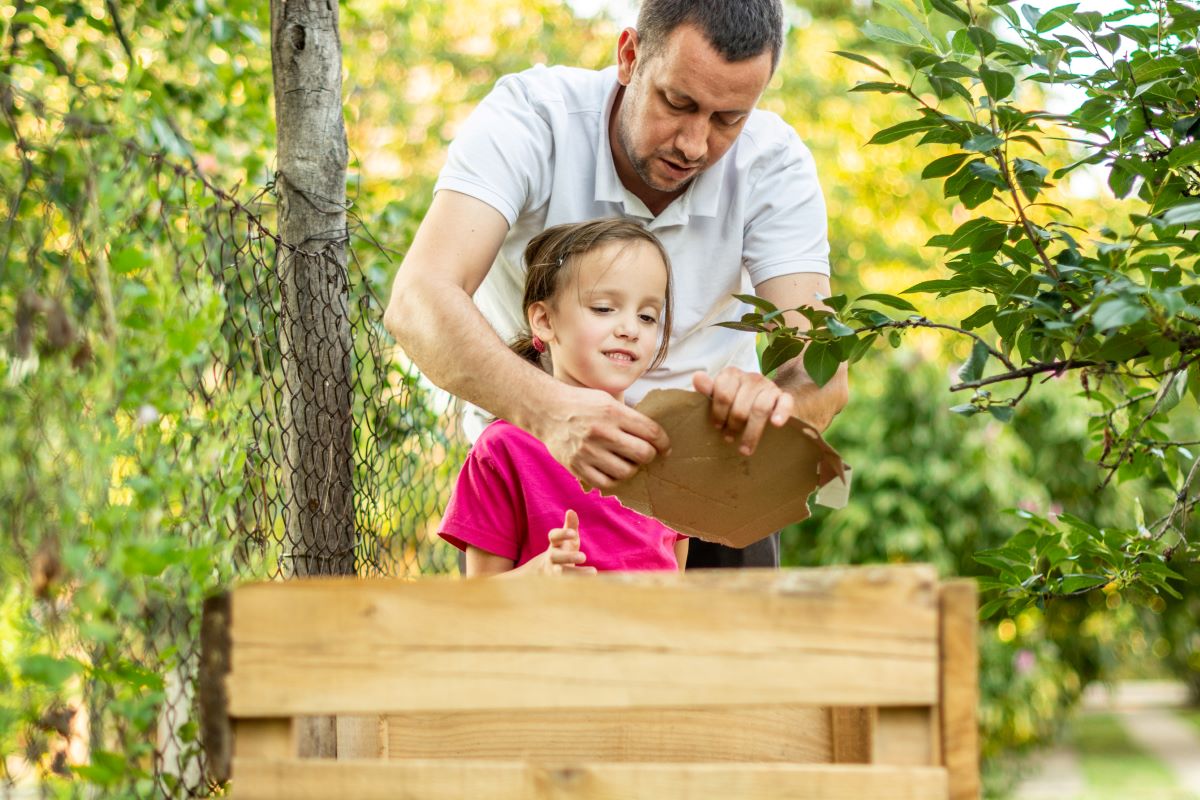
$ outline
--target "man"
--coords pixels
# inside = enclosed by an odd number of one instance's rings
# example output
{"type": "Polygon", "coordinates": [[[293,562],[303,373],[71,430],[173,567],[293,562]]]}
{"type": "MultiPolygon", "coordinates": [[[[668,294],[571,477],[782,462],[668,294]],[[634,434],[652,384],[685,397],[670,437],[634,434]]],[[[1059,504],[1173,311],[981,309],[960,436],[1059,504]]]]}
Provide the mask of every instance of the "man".
{"type": "MultiPolygon", "coordinates": [[[[603,488],[628,477],[671,446],[660,426],[602,392],[567,386],[518,358],[504,344],[521,329],[522,250],[530,238],[551,224],[618,215],[642,220],[662,241],[673,259],[676,310],[669,357],[628,392],[631,403],[655,387],[693,388],[713,398],[713,422],[742,453],[752,453],[768,423],[780,427],[792,414],[824,429],[848,399],[845,370],[819,389],[796,358],[769,380],[758,371],[753,336],[713,326],[716,322],[738,319],[746,308],[730,295],[752,292],[782,308],[817,305],[830,293],[825,208],[811,155],[793,131],[775,115],[754,109],[780,58],[783,14],[779,0],[644,0],[636,27],[623,30],[618,41],[617,65],[601,73],[555,66],[504,77],[466,122],[449,151],[432,204],[396,277],[384,323],[427,377],[442,388],[538,436],[558,460],[587,485],[603,488]]],[[[778,565],[778,536],[739,551],[694,541],[688,567],[778,565]]]]}

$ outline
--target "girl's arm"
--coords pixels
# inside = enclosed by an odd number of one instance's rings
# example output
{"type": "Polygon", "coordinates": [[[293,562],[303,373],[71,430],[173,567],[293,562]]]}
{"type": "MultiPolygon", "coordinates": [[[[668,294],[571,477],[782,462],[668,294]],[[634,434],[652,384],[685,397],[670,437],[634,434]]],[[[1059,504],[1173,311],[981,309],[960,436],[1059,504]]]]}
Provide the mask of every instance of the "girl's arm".
{"type": "Polygon", "coordinates": [[[466,577],[480,577],[507,573],[513,571],[515,562],[511,559],[490,553],[472,545],[468,545],[466,551],[466,577]]]}
{"type": "Polygon", "coordinates": [[[472,545],[467,545],[466,558],[466,577],[481,577],[492,576],[513,577],[528,574],[560,574],[567,571],[586,573],[596,573],[595,567],[583,566],[586,557],[580,549],[580,543],[577,514],[569,509],[565,516],[563,527],[549,531],[549,548],[520,566],[514,568],[515,561],[483,550],[472,545]]]}
{"type": "Polygon", "coordinates": [[[682,538],[676,540],[674,547],[675,554],[678,564],[678,569],[681,573],[685,569],[688,551],[689,542],[689,538],[682,538]]]}

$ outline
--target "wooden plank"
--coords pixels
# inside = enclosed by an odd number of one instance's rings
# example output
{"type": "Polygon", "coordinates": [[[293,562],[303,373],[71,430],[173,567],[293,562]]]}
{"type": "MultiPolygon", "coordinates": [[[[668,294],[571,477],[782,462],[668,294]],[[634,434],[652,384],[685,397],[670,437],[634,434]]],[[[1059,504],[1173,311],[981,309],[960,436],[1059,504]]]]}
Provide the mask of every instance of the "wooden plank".
{"type": "Polygon", "coordinates": [[[550,756],[566,761],[683,762],[760,762],[827,763],[832,760],[829,716],[825,708],[794,706],[698,709],[694,708],[596,709],[584,712],[544,710],[417,713],[386,717],[387,759],[456,758],[540,760],[550,756]]]}
{"type": "Polygon", "coordinates": [[[235,760],[232,796],[237,800],[328,800],[333,797],[360,800],[391,800],[402,795],[407,800],[461,800],[468,797],[484,800],[662,800],[667,797],[691,800],[754,800],[861,800],[886,797],[890,800],[928,800],[946,797],[946,774],[940,767],[875,767],[860,765],[710,764],[515,764],[510,762],[425,760],[417,761],[239,760],[235,760]]]}
{"type": "Polygon", "coordinates": [[[412,711],[660,706],[827,705],[920,705],[937,703],[937,611],[935,575],[929,568],[873,567],[841,570],[727,571],[722,575],[601,576],[589,579],[367,581],[318,580],[244,586],[234,593],[232,674],[229,683],[230,713],[235,716],[401,713],[412,711]]]}
{"type": "Polygon", "coordinates": [[[375,716],[338,716],[336,720],[336,756],[338,760],[382,757],[385,753],[381,733],[382,718],[375,716]]]}
{"type": "Polygon", "coordinates": [[[872,763],[875,717],[875,709],[867,707],[836,707],[829,708],[831,736],[831,762],[845,764],[863,764],[872,763]]]}
{"type": "Polygon", "coordinates": [[[936,713],[934,707],[912,707],[908,708],[878,708],[874,730],[872,764],[903,766],[927,766],[937,764],[935,742],[939,732],[936,713]]]}
{"type": "Polygon", "coordinates": [[[220,784],[229,780],[232,751],[232,733],[229,720],[226,679],[230,669],[231,643],[229,632],[230,596],[225,593],[204,600],[201,624],[201,653],[198,676],[201,741],[205,750],[208,772],[212,780],[220,784]]]}
{"type": "Polygon", "coordinates": [[[950,800],[977,800],[982,794],[979,763],[980,751],[977,710],[979,701],[979,659],[977,641],[977,587],[972,580],[946,582],[941,588],[941,668],[940,735],[942,750],[942,763],[947,767],[950,800]]]}
{"type": "Polygon", "coordinates": [[[298,756],[297,730],[293,720],[284,718],[250,718],[235,720],[233,724],[233,750],[234,762],[238,759],[288,759],[298,756]]]}

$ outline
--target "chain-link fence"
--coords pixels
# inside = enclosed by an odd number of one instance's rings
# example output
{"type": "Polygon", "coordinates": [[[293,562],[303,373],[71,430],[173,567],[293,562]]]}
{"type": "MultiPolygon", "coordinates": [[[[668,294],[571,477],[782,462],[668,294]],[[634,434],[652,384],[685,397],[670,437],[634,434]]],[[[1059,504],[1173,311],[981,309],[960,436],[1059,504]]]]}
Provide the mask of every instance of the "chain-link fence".
{"type": "MultiPolygon", "coordinates": [[[[117,429],[138,431],[133,440],[145,444],[152,431],[160,472],[195,475],[196,481],[173,489],[165,517],[186,546],[229,555],[217,571],[235,579],[283,578],[296,572],[294,561],[351,558],[357,575],[409,576],[457,570],[457,554],[437,537],[438,524],[464,451],[452,398],[422,379],[382,328],[381,286],[373,285],[358,259],[322,280],[322,290],[302,302],[285,302],[286,247],[272,231],[273,210],[271,186],[244,201],[222,190],[197,168],[124,143],[96,167],[120,170],[104,212],[112,241],[97,244],[108,258],[106,281],[80,281],[68,263],[25,275],[26,291],[50,334],[54,317],[94,319],[109,335],[138,316],[126,316],[131,294],[173,292],[177,315],[208,321],[199,331],[189,323],[164,331],[163,366],[177,376],[176,402],[165,408],[141,407],[133,416],[114,411],[117,429]],[[346,310],[347,338],[306,342],[331,369],[314,392],[288,390],[285,354],[313,315],[315,302],[346,310]],[[288,523],[291,503],[306,502],[309,517],[336,512],[322,499],[333,475],[350,476],[353,530],[337,530],[338,545],[303,552],[288,523]],[[289,439],[295,435],[296,404],[349,397],[350,417],[332,409],[306,414],[316,436],[346,444],[347,464],[324,458],[289,463],[289,439]],[[171,287],[133,279],[166,253],[171,287]],[[200,338],[199,343],[173,341],[180,329],[200,338]]],[[[137,629],[115,633],[101,655],[87,633],[76,630],[71,657],[84,664],[107,660],[136,665],[148,686],[159,689],[153,734],[140,778],[127,785],[143,797],[203,797],[212,793],[198,739],[195,688],[199,649],[196,596],[145,598],[137,629]]],[[[102,677],[85,669],[90,679],[64,690],[66,716],[56,729],[31,721],[25,763],[54,773],[78,765],[95,783],[104,784],[95,753],[121,749],[138,736],[121,713],[123,698],[102,677]]],[[[54,197],[31,190],[53,184],[49,163],[30,148],[27,184],[7,192],[10,208],[22,207],[23,226],[9,225],[6,253],[29,263],[46,263],[55,236],[81,240],[89,234],[86,217],[57,214],[54,197]]],[[[135,507],[146,488],[135,466],[128,478],[114,474],[106,500],[135,507]]],[[[372,247],[359,222],[346,231],[360,250],[372,247]]],[[[50,443],[47,431],[22,431],[34,448],[50,443]]],[[[76,353],[90,348],[87,332],[72,333],[76,353]]],[[[92,251],[82,267],[91,271],[102,254],[92,251]]],[[[77,207],[102,201],[100,188],[77,207]]],[[[15,786],[10,764],[0,776],[15,786]]],[[[30,328],[24,338],[45,344],[30,328]]],[[[24,554],[34,572],[36,553],[24,554]]],[[[136,450],[122,458],[143,461],[136,450]]]]}

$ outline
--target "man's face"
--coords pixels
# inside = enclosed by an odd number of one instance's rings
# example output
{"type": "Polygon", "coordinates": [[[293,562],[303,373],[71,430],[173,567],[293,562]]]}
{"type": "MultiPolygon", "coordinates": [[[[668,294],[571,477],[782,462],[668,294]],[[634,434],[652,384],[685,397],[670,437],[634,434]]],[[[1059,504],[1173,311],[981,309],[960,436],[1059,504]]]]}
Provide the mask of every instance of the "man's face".
{"type": "Polygon", "coordinates": [[[687,183],[723,156],[735,140],[770,79],[772,70],[770,50],[738,63],[728,61],[712,47],[699,27],[685,24],[671,33],[659,51],[648,56],[639,47],[636,32],[629,28],[622,34],[618,49],[619,79],[625,88],[616,119],[614,158],[621,181],[640,197],[638,181],[652,192],[677,194],[687,183]]]}

